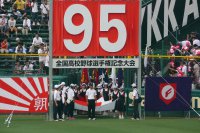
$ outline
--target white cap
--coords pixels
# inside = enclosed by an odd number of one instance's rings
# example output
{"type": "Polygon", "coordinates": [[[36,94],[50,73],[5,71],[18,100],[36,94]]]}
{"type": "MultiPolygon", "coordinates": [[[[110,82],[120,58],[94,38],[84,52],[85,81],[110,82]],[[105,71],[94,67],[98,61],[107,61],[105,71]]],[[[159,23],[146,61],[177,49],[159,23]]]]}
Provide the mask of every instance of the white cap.
{"type": "Polygon", "coordinates": [[[109,84],[105,82],[104,85],[108,85],[109,84]]]}
{"type": "Polygon", "coordinates": [[[97,87],[97,88],[101,89],[99,88],[102,88],[102,84],[98,84],[97,87]]]}
{"type": "Polygon", "coordinates": [[[70,87],[74,87],[74,84],[72,83],[71,82],[70,87]]]}
{"type": "Polygon", "coordinates": [[[60,87],[60,85],[54,85],[54,89],[55,87],[56,89],[60,87]]]}
{"type": "Polygon", "coordinates": [[[61,85],[65,85],[65,82],[61,82],[60,86],[61,85]]]}
{"type": "Polygon", "coordinates": [[[81,86],[87,86],[86,83],[82,83],[81,86]]]}
{"type": "Polygon", "coordinates": [[[135,87],[136,87],[136,84],[134,83],[130,86],[135,87]]]}

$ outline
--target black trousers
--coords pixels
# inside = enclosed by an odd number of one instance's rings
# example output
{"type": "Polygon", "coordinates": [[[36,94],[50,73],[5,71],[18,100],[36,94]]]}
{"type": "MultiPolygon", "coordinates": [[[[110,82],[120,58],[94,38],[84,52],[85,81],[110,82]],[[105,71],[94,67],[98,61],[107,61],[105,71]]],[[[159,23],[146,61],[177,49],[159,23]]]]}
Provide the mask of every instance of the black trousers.
{"type": "Polygon", "coordinates": [[[139,104],[137,99],[135,100],[134,101],[134,105],[133,112],[134,110],[133,118],[137,119],[138,117],[139,119],[139,113],[138,106],[139,104]]]}
{"type": "Polygon", "coordinates": [[[62,105],[61,107],[62,102],[61,101],[57,101],[58,106],[57,107],[54,102],[54,111],[53,114],[54,120],[57,120],[57,115],[58,113],[59,119],[62,119],[62,105]]]}
{"type": "Polygon", "coordinates": [[[74,101],[71,101],[70,103],[66,105],[66,113],[68,117],[73,117],[74,107],[74,101]]]}
{"type": "Polygon", "coordinates": [[[88,100],[88,117],[91,118],[95,118],[95,100],[88,100]]]}

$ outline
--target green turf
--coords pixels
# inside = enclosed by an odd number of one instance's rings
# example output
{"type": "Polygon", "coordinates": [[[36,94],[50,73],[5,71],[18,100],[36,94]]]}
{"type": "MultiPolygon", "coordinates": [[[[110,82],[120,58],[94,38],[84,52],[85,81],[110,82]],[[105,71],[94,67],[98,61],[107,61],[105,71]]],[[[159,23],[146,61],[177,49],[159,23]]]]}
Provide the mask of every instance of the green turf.
{"type": "Polygon", "coordinates": [[[45,117],[33,116],[14,116],[13,119],[11,126],[8,128],[3,124],[5,119],[5,116],[0,116],[0,133],[200,133],[200,120],[196,119],[186,119],[182,118],[173,119],[175,118],[169,119],[153,119],[147,118],[146,120],[134,121],[133,121],[129,119],[122,120],[114,119],[100,119],[100,118],[95,121],[89,121],[85,118],[77,119],[73,121],[55,122],[51,122],[45,121],[45,117]]]}

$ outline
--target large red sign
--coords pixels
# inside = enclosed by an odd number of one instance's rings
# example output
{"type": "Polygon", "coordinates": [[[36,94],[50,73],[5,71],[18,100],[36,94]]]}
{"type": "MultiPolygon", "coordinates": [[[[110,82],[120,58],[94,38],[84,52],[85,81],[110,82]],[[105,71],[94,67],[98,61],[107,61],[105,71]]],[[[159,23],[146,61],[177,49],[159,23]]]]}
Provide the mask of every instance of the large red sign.
{"type": "Polygon", "coordinates": [[[48,112],[48,78],[44,77],[24,78],[20,78],[16,77],[14,78],[0,78],[0,113],[9,113],[13,111],[15,112],[26,113],[44,113],[48,112]]]}
{"type": "Polygon", "coordinates": [[[139,0],[135,0],[120,2],[101,1],[97,2],[93,1],[87,2],[73,1],[75,2],[55,0],[53,2],[53,55],[56,56],[136,56],[140,53],[138,52],[139,40],[139,22],[140,2],[139,0]]]}

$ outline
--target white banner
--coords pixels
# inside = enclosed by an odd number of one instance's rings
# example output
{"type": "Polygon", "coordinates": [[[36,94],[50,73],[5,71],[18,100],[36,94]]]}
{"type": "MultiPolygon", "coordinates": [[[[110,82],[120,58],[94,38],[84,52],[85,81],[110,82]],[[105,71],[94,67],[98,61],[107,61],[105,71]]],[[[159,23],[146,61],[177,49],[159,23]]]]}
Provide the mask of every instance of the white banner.
{"type": "Polygon", "coordinates": [[[123,58],[123,59],[118,58],[116,59],[107,59],[101,58],[103,59],[53,59],[53,68],[137,68],[139,67],[139,63],[138,58],[127,59],[123,58]]]}

